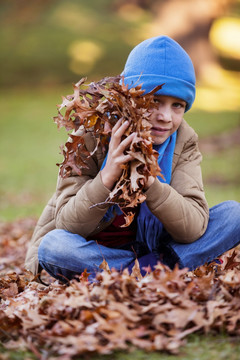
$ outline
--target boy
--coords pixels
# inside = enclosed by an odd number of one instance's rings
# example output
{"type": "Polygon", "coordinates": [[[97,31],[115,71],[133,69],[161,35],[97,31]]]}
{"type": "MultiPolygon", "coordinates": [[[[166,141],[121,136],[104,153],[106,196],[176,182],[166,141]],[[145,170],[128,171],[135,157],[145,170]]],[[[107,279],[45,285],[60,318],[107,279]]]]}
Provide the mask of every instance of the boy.
{"type": "MultiPolygon", "coordinates": [[[[93,276],[105,258],[110,268],[121,270],[127,267],[131,269],[137,255],[141,267],[156,264],[159,260],[171,267],[177,263],[182,267],[193,269],[206,262],[214,259],[240,242],[240,204],[233,201],[224,202],[210,209],[210,215],[203,188],[200,164],[202,157],[198,148],[198,141],[196,133],[183,119],[184,113],[190,109],[195,98],[195,75],[192,63],[188,55],[177,42],[166,36],[159,36],[144,41],[134,48],[128,57],[123,73],[125,83],[131,87],[140,84],[147,94],[159,84],[165,84],[155,95],[156,109],[150,109],[151,134],[155,148],[159,153],[159,163],[165,179],[150,177],[144,189],[146,201],[136,208],[135,219],[131,225],[122,229],[123,219],[122,213],[112,213],[109,205],[96,205],[105,201],[122,172],[121,165],[132,160],[132,156],[126,151],[133,140],[134,133],[122,141],[122,136],[130,124],[117,122],[112,131],[107,157],[100,147],[89,163],[89,168],[80,176],[75,175],[65,179],[59,177],[56,192],[44,210],[35,230],[26,258],[26,267],[35,274],[43,268],[52,276],[61,280],[72,278],[86,269],[93,276]]],[[[86,140],[88,150],[95,149],[95,139],[88,133],[86,140]]]]}

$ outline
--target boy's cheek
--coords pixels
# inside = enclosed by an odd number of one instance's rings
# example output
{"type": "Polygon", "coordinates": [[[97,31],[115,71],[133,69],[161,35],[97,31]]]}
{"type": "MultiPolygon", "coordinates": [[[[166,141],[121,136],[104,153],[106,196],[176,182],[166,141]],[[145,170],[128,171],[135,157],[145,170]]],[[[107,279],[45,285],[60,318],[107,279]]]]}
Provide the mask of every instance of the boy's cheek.
{"type": "Polygon", "coordinates": [[[174,132],[179,128],[182,123],[183,119],[182,117],[179,121],[174,124],[174,132]]]}

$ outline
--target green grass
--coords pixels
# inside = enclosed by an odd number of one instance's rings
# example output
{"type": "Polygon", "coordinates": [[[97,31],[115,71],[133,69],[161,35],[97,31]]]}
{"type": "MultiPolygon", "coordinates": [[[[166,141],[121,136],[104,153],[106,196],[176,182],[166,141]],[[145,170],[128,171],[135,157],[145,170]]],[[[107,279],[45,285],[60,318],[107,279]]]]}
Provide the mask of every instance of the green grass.
{"type": "MultiPolygon", "coordinates": [[[[0,149],[0,220],[11,220],[27,216],[39,216],[45,204],[55,189],[58,168],[55,164],[62,161],[59,146],[67,140],[67,134],[64,129],[58,130],[52,119],[57,113],[56,104],[61,103],[61,96],[74,92],[71,85],[65,88],[29,90],[12,90],[1,92],[0,97],[1,116],[0,149]]],[[[210,206],[228,199],[234,199],[240,202],[240,188],[239,184],[240,172],[238,164],[240,156],[239,148],[234,147],[218,154],[205,154],[202,166],[207,198],[210,206]],[[214,178],[217,182],[213,182],[214,178]]],[[[239,114],[235,112],[208,113],[201,111],[191,111],[186,116],[187,121],[194,127],[199,134],[200,139],[211,134],[218,134],[233,129],[239,125],[239,114]]]]}
{"type": "Polygon", "coordinates": [[[212,206],[218,203],[227,199],[240,201],[240,169],[238,165],[240,162],[240,151],[239,146],[232,146],[234,147],[225,150],[218,153],[208,154],[204,153],[203,168],[203,176],[205,180],[205,190],[209,205],[212,206]]]}
{"type": "MultiPolygon", "coordinates": [[[[57,114],[56,104],[61,102],[61,95],[66,93],[59,90],[48,92],[47,90],[34,92],[28,91],[5,93],[1,94],[0,104],[2,111],[0,141],[0,169],[1,173],[0,182],[0,211],[2,219],[10,219],[30,215],[39,215],[40,211],[52,192],[54,191],[58,169],[56,165],[62,158],[59,147],[67,138],[67,133],[63,130],[59,131],[51,118],[57,114]]],[[[72,88],[66,91],[72,92],[72,88]]]]}
{"type": "Polygon", "coordinates": [[[190,110],[185,116],[185,118],[188,122],[195,130],[199,136],[200,139],[204,137],[221,134],[222,132],[231,130],[240,125],[239,112],[235,111],[227,111],[211,112],[207,112],[195,110],[190,110]]]}
{"type": "Polygon", "coordinates": [[[159,360],[227,360],[239,360],[240,354],[240,344],[236,340],[234,341],[227,337],[222,335],[212,336],[214,335],[202,336],[193,335],[189,337],[187,345],[181,348],[179,354],[175,355],[168,354],[163,352],[159,352],[147,353],[141,350],[137,350],[132,353],[126,353],[120,352],[105,356],[97,356],[91,357],[91,360],[159,360]]]}
{"type": "MultiPolygon", "coordinates": [[[[187,340],[187,344],[181,348],[179,354],[173,355],[162,352],[147,352],[140,350],[133,350],[130,352],[117,352],[107,355],[88,355],[76,357],[76,360],[153,360],[224,360],[239,360],[240,356],[240,345],[239,338],[233,338],[222,335],[205,335],[207,336],[199,335],[191,335],[187,340]]],[[[6,351],[0,344],[0,358],[3,352],[8,360],[14,360],[37,359],[31,352],[19,351],[6,351]]]]}
{"type": "Polygon", "coordinates": [[[0,359],[13,360],[28,360],[26,359],[36,360],[37,358],[34,354],[28,351],[24,351],[22,350],[16,351],[12,350],[12,351],[5,350],[1,344],[0,345],[0,359]],[[1,355],[2,353],[4,357],[2,359],[1,355]]]}
{"type": "MultiPolygon", "coordinates": [[[[212,153],[203,151],[202,171],[205,191],[209,206],[211,207],[225,200],[233,200],[240,201],[240,170],[239,166],[240,158],[240,150],[239,146],[233,145],[233,146],[222,151],[212,153]]],[[[198,133],[200,142],[202,138],[209,138],[214,135],[218,135],[225,132],[234,131],[234,129],[240,125],[239,113],[236,111],[229,111],[213,113],[208,113],[201,111],[190,111],[185,117],[188,122],[195,130],[198,133]]]]}

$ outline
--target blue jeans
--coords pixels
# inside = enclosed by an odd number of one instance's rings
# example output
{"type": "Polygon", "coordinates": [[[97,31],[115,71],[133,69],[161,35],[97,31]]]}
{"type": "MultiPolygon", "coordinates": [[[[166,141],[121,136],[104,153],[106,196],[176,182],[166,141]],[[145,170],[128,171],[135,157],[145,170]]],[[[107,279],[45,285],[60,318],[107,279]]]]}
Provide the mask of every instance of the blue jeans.
{"type": "Polygon", "coordinates": [[[99,244],[93,240],[88,241],[79,235],[71,233],[65,230],[57,229],[50,232],[44,236],[39,246],[38,255],[40,266],[44,269],[52,276],[64,282],[83,272],[86,268],[90,274],[90,279],[93,279],[96,272],[99,271],[99,266],[105,258],[110,268],[114,268],[120,271],[126,268],[132,269],[137,254],[140,265],[140,267],[151,265],[153,267],[160,260],[172,269],[177,262],[180,268],[187,267],[192,270],[205,263],[213,260],[228,250],[236,246],[240,243],[240,203],[233,201],[227,201],[217,205],[210,209],[210,217],[208,226],[204,235],[194,242],[190,244],[184,244],[175,242],[167,232],[163,231],[158,241],[159,245],[158,249],[152,249],[148,247],[152,239],[148,239],[148,246],[145,244],[131,244],[117,248],[109,248],[99,244]]]}

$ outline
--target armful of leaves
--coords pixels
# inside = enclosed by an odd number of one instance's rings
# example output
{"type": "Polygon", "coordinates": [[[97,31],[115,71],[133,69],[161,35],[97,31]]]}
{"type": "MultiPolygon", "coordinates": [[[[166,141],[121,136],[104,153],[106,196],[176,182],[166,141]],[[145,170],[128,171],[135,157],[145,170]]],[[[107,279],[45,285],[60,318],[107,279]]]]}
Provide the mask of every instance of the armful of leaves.
{"type": "MultiPolygon", "coordinates": [[[[74,85],[74,93],[63,98],[62,104],[58,105],[58,115],[53,119],[59,128],[64,127],[68,131],[76,132],[80,130],[81,135],[70,134],[70,141],[66,142],[65,146],[62,150],[65,159],[60,165],[60,175],[64,178],[70,176],[73,172],[81,176],[83,168],[87,168],[87,159],[92,156],[99,146],[106,150],[110,140],[112,128],[119,119],[123,122],[128,120],[130,124],[123,137],[129,136],[132,132],[136,132],[136,136],[127,152],[133,156],[134,160],[122,166],[123,170],[122,175],[111,192],[106,202],[115,203],[122,209],[129,207],[134,207],[145,200],[144,187],[148,180],[149,176],[154,176],[161,175],[158,163],[158,152],[154,150],[150,130],[151,126],[148,120],[150,115],[149,108],[157,106],[154,102],[154,93],[160,89],[162,85],[158,86],[149,93],[145,95],[140,85],[130,89],[124,83],[124,77],[121,82],[119,77],[104,78],[98,82],[92,82],[88,85],[84,84],[87,79],[84,78],[74,85]],[[86,147],[84,136],[87,132],[91,132],[95,136],[97,145],[94,151],[90,153],[86,147]],[[83,85],[88,87],[83,90],[83,85]]],[[[130,212],[128,219],[129,224],[133,217],[130,212]]]]}

